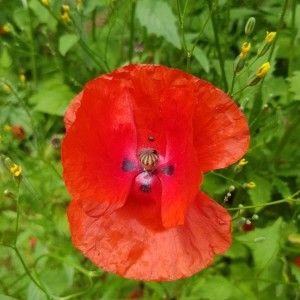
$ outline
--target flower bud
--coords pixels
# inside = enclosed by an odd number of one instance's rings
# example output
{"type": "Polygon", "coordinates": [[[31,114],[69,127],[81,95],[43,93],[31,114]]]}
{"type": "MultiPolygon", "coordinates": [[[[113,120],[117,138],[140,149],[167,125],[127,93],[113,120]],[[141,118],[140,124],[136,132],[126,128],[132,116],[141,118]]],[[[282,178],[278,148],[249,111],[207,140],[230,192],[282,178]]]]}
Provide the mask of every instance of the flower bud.
{"type": "Polygon", "coordinates": [[[272,43],[275,38],[277,33],[275,32],[267,32],[266,35],[265,39],[263,43],[260,48],[259,48],[257,53],[258,57],[260,57],[264,55],[269,49],[272,43]]]}
{"type": "Polygon", "coordinates": [[[245,27],[245,33],[248,37],[253,31],[256,23],[256,19],[254,17],[250,17],[247,21],[245,27]]]}
{"type": "Polygon", "coordinates": [[[251,189],[256,187],[256,186],[255,182],[248,182],[250,183],[245,183],[243,186],[243,188],[246,188],[251,189]]]}
{"type": "Polygon", "coordinates": [[[250,78],[247,85],[249,86],[253,86],[257,84],[267,73],[270,69],[270,67],[271,67],[269,62],[265,62],[267,63],[262,64],[260,68],[258,70],[254,76],[250,77],[250,78]]]}

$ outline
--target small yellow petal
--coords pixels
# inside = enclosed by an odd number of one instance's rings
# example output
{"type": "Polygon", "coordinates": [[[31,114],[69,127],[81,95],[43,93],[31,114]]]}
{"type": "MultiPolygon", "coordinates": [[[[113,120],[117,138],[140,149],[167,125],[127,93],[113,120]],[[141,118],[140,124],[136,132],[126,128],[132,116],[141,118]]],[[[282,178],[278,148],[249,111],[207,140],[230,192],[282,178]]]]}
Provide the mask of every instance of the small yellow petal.
{"type": "Polygon", "coordinates": [[[266,37],[266,42],[269,43],[270,43],[275,39],[277,32],[267,32],[266,37]]]}
{"type": "Polygon", "coordinates": [[[22,167],[16,164],[13,164],[11,168],[10,166],[10,172],[14,175],[12,176],[19,177],[21,175],[22,171],[22,167]]]}
{"type": "Polygon", "coordinates": [[[265,76],[270,69],[270,67],[271,67],[269,62],[265,62],[267,63],[262,64],[260,68],[258,69],[257,74],[256,72],[257,77],[261,78],[265,76]]]}
{"type": "Polygon", "coordinates": [[[249,162],[244,158],[240,160],[238,164],[239,167],[241,167],[247,164],[249,162]]]}

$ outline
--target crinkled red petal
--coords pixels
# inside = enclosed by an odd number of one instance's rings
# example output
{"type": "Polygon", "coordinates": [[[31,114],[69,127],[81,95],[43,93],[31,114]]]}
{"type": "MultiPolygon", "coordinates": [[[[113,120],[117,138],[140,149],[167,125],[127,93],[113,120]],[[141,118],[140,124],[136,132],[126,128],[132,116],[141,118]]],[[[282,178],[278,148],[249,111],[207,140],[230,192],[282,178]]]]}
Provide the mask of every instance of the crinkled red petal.
{"type": "Polygon", "coordinates": [[[106,214],[99,218],[87,215],[77,201],[73,200],[68,209],[68,216],[74,245],[87,257],[100,267],[106,270],[128,278],[143,280],[174,280],[189,276],[210,265],[213,261],[214,255],[224,253],[231,244],[231,218],[226,210],[203,193],[198,193],[187,213],[185,224],[168,229],[164,228],[160,222],[159,212],[160,208],[158,202],[141,202],[131,197],[122,208],[116,210],[110,214],[106,214]]]}
{"type": "Polygon", "coordinates": [[[165,133],[166,137],[166,150],[164,160],[167,166],[172,166],[174,170],[172,174],[161,172],[159,176],[162,183],[162,196],[161,200],[162,220],[164,226],[168,228],[174,226],[184,224],[187,211],[197,192],[202,179],[201,170],[198,163],[196,153],[193,144],[193,127],[192,123],[196,100],[193,93],[184,87],[168,88],[160,99],[161,115],[163,121],[163,125],[162,129],[165,133]],[[183,99],[189,99],[186,101],[183,99]]]}
{"type": "Polygon", "coordinates": [[[235,103],[222,91],[210,84],[201,80],[197,80],[194,88],[197,95],[197,107],[195,111],[193,127],[194,133],[194,145],[197,152],[198,159],[203,172],[226,167],[232,164],[241,158],[248,149],[250,140],[249,131],[246,118],[235,103]]]}
{"type": "Polygon", "coordinates": [[[125,203],[127,196],[129,192],[132,180],[137,171],[132,169],[124,171],[122,168],[125,159],[137,165],[137,160],[135,155],[136,145],[136,131],[133,116],[131,95],[127,88],[117,81],[105,77],[101,77],[90,82],[85,88],[82,96],[80,108],[77,108],[75,121],[74,118],[74,107],[77,102],[68,110],[66,119],[71,120],[72,124],[67,131],[62,147],[62,161],[64,168],[63,174],[66,185],[70,193],[75,199],[79,199],[84,210],[91,215],[100,215],[108,210],[112,210],[121,206],[125,203]]]}

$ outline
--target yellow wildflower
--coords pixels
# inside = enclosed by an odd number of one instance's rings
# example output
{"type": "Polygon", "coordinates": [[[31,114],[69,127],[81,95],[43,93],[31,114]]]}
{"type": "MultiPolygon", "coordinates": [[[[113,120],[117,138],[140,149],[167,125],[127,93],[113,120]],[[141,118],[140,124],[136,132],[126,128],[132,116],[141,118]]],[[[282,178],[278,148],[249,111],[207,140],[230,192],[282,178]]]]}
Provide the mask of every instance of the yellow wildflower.
{"type": "Polygon", "coordinates": [[[4,24],[6,25],[0,26],[0,35],[5,34],[11,31],[10,26],[8,24],[4,24]]]}
{"type": "Polygon", "coordinates": [[[19,177],[21,175],[22,171],[22,167],[14,163],[10,168],[10,172],[12,173],[14,177],[19,177]]]}
{"type": "Polygon", "coordinates": [[[23,83],[26,81],[26,77],[22,72],[19,76],[19,80],[23,83]]]}
{"type": "Polygon", "coordinates": [[[245,188],[251,189],[256,187],[256,186],[255,182],[248,182],[250,183],[246,183],[242,186],[245,188]]]}
{"type": "Polygon", "coordinates": [[[63,4],[62,7],[63,12],[69,12],[70,10],[70,9],[69,5],[63,4]]]}
{"type": "Polygon", "coordinates": [[[7,132],[10,132],[11,130],[11,126],[7,124],[6,123],[3,127],[3,130],[7,132]]]}
{"type": "Polygon", "coordinates": [[[245,58],[248,52],[250,51],[251,47],[251,43],[245,42],[242,44],[241,50],[240,57],[245,58]]]}
{"type": "Polygon", "coordinates": [[[68,12],[63,12],[61,15],[61,17],[62,21],[66,23],[70,22],[70,17],[68,12]]]}
{"type": "Polygon", "coordinates": [[[247,164],[249,162],[244,158],[240,160],[238,164],[239,167],[241,167],[247,164]]]}
{"type": "Polygon", "coordinates": [[[10,93],[12,90],[10,86],[8,84],[4,83],[2,85],[3,90],[7,93],[10,93]]]}
{"type": "Polygon", "coordinates": [[[42,4],[45,6],[49,6],[49,0],[41,0],[42,4]]]}
{"type": "Polygon", "coordinates": [[[269,32],[267,31],[266,37],[265,39],[267,43],[271,43],[274,39],[276,36],[277,32],[269,32]]]}
{"type": "Polygon", "coordinates": [[[260,68],[258,70],[256,74],[256,76],[260,78],[264,77],[269,70],[270,70],[270,66],[271,67],[269,62],[265,62],[267,63],[262,64],[260,68]]]}

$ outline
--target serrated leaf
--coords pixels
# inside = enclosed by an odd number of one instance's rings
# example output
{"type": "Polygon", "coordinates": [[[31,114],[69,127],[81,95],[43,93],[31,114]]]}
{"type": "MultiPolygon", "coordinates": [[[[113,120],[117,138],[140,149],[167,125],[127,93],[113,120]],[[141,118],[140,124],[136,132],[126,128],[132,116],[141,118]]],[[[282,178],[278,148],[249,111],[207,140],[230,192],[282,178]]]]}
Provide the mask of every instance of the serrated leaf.
{"type": "Polygon", "coordinates": [[[166,2],[158,0],[155,1],[151,0],[141,0],[137,2],[136,15],[141,25],[146,27],[149,34],[153,34],[164,38],[173,45],[177,48],[181,48],[180,40],[176,24],[176,19],[170,7],[166,2]]]}
{"type": "Polygon", "coordinates": [[[77,35],[73,34],[65,34],[59,38],[59,43],[58,48],[61,55],[65,56],[68,51],[78,42],[79,38],[77,35]]]}
{"type": "Polygon", "coordinates": [[[251,232],[236,237],[237,240],[241,242],[246,246],[253,250],[252,252],[256,269],[259,271],[263,270],[276,256],[278,252],[279,248],[280,236],[280,231],[282,220],[283,219],[279,218],[270,226],[265,228],[258,228],[251,232]]]}

